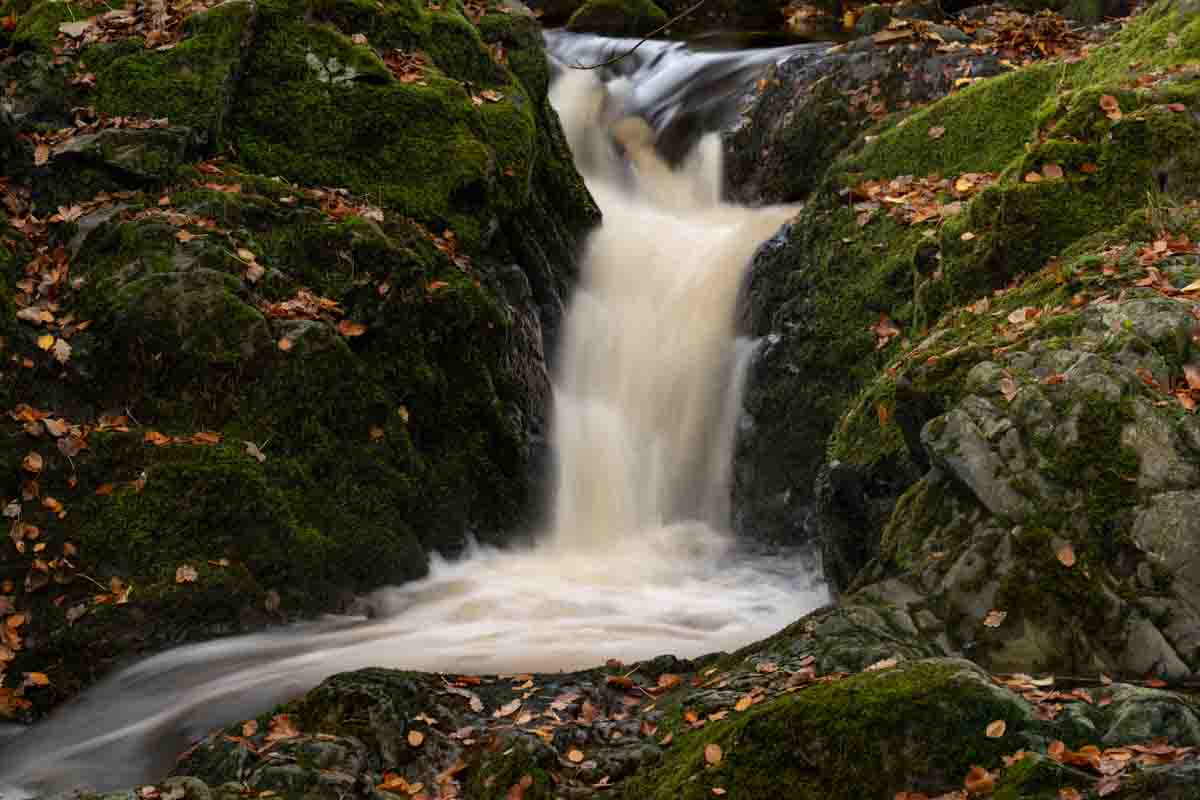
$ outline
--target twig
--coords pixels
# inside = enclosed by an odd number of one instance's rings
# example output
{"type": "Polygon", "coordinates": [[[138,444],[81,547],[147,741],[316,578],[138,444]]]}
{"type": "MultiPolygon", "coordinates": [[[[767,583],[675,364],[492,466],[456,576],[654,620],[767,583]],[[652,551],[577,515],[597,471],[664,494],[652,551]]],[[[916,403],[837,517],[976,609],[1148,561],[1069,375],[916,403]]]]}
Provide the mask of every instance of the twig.
{"type": "Polygon", "coordinates": [[[676,22],[688,16],[700,8],[707,0],[699,0],[697,3],[671,19],[658,28],[646,35],[627,51],[619,55],[602,62],[589,66],[580,64],[568,65],[570,69],[592,70],[611,65],[629,56],[652,37],[666,29],[676,22]]]}

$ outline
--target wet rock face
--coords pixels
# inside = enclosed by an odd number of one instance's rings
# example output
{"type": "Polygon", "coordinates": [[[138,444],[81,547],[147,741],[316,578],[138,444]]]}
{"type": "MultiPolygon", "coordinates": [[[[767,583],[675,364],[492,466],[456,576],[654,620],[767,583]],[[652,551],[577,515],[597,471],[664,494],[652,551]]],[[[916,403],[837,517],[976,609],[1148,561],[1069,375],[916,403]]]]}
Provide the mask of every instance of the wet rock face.
{"type": "Polygon", "coordinates": [[[547,100],[549,77],[538,24],[524,7],[491,7],[484,13],[402,0],[383,4],[230,1],[174,19],[167,47],[145,47],[142,12],[97,17],[63,3],[25,3],[0,64],[7,91],[0,129],[4,174],[4,332],[11,354],[31,365],[0,376],[4,409],[29,408],[21,420],[7,415],[5,497],[21,497],[20,460],[32,449],[44,458],[39,488],[71,508],[60,517],[27,494],[25,514],[54,558],[75,547],[71,570],[36,566],[32,546],[0,555],[5,598],[29,616],[17,669],[55,675],[30,714],[50,706],[131,654],[343,605],[349,593],[420,576],[430,550],[454,553],[469,533],[496,542],[522,523],[543,478],[550,394],[547,364],[582,240],[599,219],[547,100]],[[76,569],[137,585],[128,603],[94,608],[76,569]],[[73,441],[61,448],[52,435],[32,436],[43,413],[70,421],[73,441]],[[175,569],[186,561],[201,572],[195,584],[175,584],[175,569]]]}

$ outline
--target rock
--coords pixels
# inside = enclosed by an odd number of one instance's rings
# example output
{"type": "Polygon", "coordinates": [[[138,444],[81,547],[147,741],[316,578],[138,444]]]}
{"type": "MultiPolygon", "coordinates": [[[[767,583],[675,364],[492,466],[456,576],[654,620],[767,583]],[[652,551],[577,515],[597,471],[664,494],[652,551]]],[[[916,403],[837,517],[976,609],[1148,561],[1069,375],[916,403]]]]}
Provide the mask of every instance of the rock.
{"type": "Polygon", "coordinates": [[[126,173],[132,178],[160,185],[172,180],[193,149],[193,131],[185,126],[157,129],[107,129],[94,134],[77,136],[55,151],[55,163],[60,164],[63,158],[75,157],[126,173]]]}
{"type": "MultiPolygon", "coordinates": [[[[41,487],[60,496],[84,486],[45,542],[56,549],[68,539],[88,554],[78,566],[137,585],[129,604],[87,608],[87,624],[71,625],[45,591],[17,592],[17,603],[31,615],[22,670],[60,665],[31,713],[40,714],[131,656],[191,640],[249,630],[273,621],[344,608],[355,593],[423,575],[431,549],[453,556],[473,537],[494,544],[522,525],[544,478],[550,397],[548,365],[580,246],[599,218],[547,100],[549,76],[538,22],[524,8],[491,8],[475,22],[460,9],[409,2],[369,13],[353,2],[229,2],[187,16],[164,49],[114,32],[58,59],[57,27],[72,13],[64,5],[38,0],[17,15],[20,53],[0,59],[13,113],[0,120],[14,135],[75,129],[75,108],[91,105],[77,134],[56,142],[45,164],[24,139],[6,165],[6,216],[54,220],[36,243],[49,258],[65,258],[53,285],[20,290],[22,307],[55,298],[55,353],[37,348],[42,329],[16,318],[12,285],[0,292],[7,342],[45,367],[5,375],[2,388],[9,403],[48,407],[90,431],[85,447],[37,441],[46,461],[41,487]],[[419,80],[401,81],[376,53],[422,52],[419,80]],[[172,579],[183,561],[198,565],[199,577],[184,596],[172,579]],[[70,82],[85,61],[95,86],[70,82]],[[95,432],[98,418],[126,420],[95,432]]],[[[32,243],[6,223],[0,261],[13,277],[36,257],[32,243]]],[[[6,458],[24,458],[27,436],[13,420],[6,458]]],[[[0,555],[0,567],[24,577],[31,553],[0,555]]]]}
{"type": "Polygon", "coordinates": [[[569,31],[596,33],[615,36],[643,36],[662,26],[668,19],[667,14],[651,0],[587,0],[570,18],[566,26],[569,31]]]}
{"type": "Polygon", "coordinates": [[[861,36],[869,36],[885,28],[892,18],[892,14],[888,7],[872,4],[864,7],[855,25],[855,33],[861,36]]]}

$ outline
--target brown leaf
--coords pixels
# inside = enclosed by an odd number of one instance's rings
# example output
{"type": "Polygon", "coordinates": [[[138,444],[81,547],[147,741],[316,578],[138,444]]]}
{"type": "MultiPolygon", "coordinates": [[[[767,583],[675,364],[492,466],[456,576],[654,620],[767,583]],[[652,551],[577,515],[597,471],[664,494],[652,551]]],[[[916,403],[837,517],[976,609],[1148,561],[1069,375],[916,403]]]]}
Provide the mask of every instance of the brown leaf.
{"type": "Polygon", "coordinates": [[[343,319],[337,324],[337,329],[340,334],[346,337],[355,337],[363,335],[368,330],[365,325],[347,319],[343,319]]]}
{"type": "Polygon", "coordinates": [[[964,780],[964,788],[971,794],[989,794],[993,791],[995,784],[995,776],[982,767],[973,765],[964,780]]]}
{"type": "Polygon", "coordinates": [[[986,727],[986,736],[989,738],[999,738],[1003,737],[1006,731],[1006,722],[1003,720],[995,720],[986,727]]]}
{"type": "Polygon", "coordinates": [[[670,690],[675,688],[682,684],[683,680],[681,676],[669,673],[665,673],[659,676],[657,684],[659,688],[666,690],[670,690]]]}
{"type": "Polygon", "coordinates": [[[40,143],[36,145],[34,152],[34,162],[35,166],[45,165],[49,161],[51,152],[49,146],[43,143],[40,143]]]}
{"type": "Polygon", "coordinates": [[[723,757],[723,753],[721,748],[718,744],[710,743],[704,747],[704,754],[706,763],[712,766],[716,766],[720,764],[723,757]]]}
{"type": "Polygon", "coordinates": [[[1024,177],[1024,182],[1029,183],[1038,183],[1043,180],[1042,176],[1036,172],[1028,172],[1024,177]]]}
{"type": "Polygon", "coordinates": [[[942,126],[935,126],[928,129],[928,135],[931,140],[936,140],[942,138],[947,130],[942,126]]]}
{"type": "Polygon", "coordinates": [[[1122,112],[1118,101],[1114,96],[1105,94],[1101,97],[1099,103],[1101,108],[1109,119],[1113,121],[1119,121],[1122,117],[1122,112]]]}
{"type": "Polygon", "coordinates": [[[1184,364],[1182,368],[1184,373],[1185,378],[1190,389],[1200,389],[1200,362],[1193,361],[1184,364]]]}
{"type": "Polygon", "coordinates": [[[268,732],[265,739],[269,743],[287,739],[294,738],[300,735],[299,730],[290,716],[286,714],[280,714],[271,718],[268,728],[268,732]]]}
{"type": "Polygon", "coordinates": [[[152,430],[145,433],[143,439],[144,443],[150,444],[159,447],[167,445],[172,443],[173,439],[157,431],[152,430]]]}
{"type": "Polygon", "coordinates": [[[1007,402],[1011,403],[1014,399],[1019,389],[1017,382],[1012,378],[1007,376],[1000,379],[999,384],[1000,390],[1007,402]]]}
{"type": "Polygon", "coordinates": [[[1056,551],[1056,559],[1064,566],[1070,568],[1076,563],[1076,556],[1073,547],[1070,543],[1066,543],[1056,551]]]}
{"type": "Polygon", "coordinates": [[[1042,174],[1045,178],[1053,180],[1062,179],[1064,175],[1062,167],[1056,164],[1045,164],[1042,168],[1042,174]]]}
{"type": "Polygon", "coordinates": [[[278,341],[277,345],[279,349],[284,352],[287,352],[291,350],[293,346],[293,340],[287,337],[283,337],[278,341]]]}
{"type": "Polygon", "coordinates": [[[30,452],[24,458],[22,462],[22,466],[24,470],[32,474],[38,474],[42,471],[44,464],[42,456],[36,452],[30,452]]]}
{"type": "Polygon", "coordinates": [[[418,730],[410,730],[407,735],[407,741],[410,746],[415,748],[421,746],[425,739],[425,734],[418,730]]]}
{"type": "Polygon", "coordinates": [[[983,625],[990,628],[997,628],[1003,623],[1007,616],[1007,612],[1002,610],[990,610],[983,620],[983,625]]]}
{"type": "Polygon", "coordinates": [[[519,698],[511,701],[493,712],[493,718],[500,718],[508,716],[514,713],[521,707],[522,702],[519,698]]]}
{"type": "Polygon", "coordinates": [[[504,800],[523,800],[525,791],[533,785],[534,781],[531,775],[525,773],[516,784],[514,784],[508,789],[504,800]]]}
{"type": "Polygon", "coordinates": [[[572,763],[579,764],[583,762],[585,757],[582,751],[577,748],[571,748],[566,755],[567,759],[572,763]]]}
{"type": "Polygon", "coordinates": [[[179,584],[196,582],[198,576],[198,572],[193,566],[184,564],[177,568],[175,576],[175,582],[179,584]]]}
{"type": "Polygon", "coordinates": [[[901,329],[885,312],[881,312],[879,318],[878,322],[868,328],[876,337],[876,349],[878,350],[884,347],[893,339],[897,337],[901,334],[901,329]]]}
{"type": "Polygon", "coordinates": [[[1064,787],[1059,790],[1058,795],[1058,800],[1083,800],[1083,795],[1076,789],[1072,787],[1064,787]]]}

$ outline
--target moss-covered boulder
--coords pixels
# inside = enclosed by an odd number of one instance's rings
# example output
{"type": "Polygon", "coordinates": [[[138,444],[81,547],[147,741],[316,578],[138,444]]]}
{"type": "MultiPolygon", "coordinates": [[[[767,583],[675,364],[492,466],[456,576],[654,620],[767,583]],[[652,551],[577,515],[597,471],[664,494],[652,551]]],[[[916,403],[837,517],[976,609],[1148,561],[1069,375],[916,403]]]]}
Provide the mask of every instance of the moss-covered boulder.
{"type": "Polygon", "coordinates": [[[589,0],[572,14],[566,26],[568,30],[575,32],[597,33],[614,36],[639,36],[648,34],[664,25],[668,19],[666,13],[651,0],[589,0]]]}
{"type": "Polygon", "coordinates": [[[547,95],[549,77],[536,20],[523,8],[392,2],[229,2],[206,10],[173,12],[169,29],[156,32],[142,10],[101,15],[79,5],[10,0],[2,10],[16,22],[2,36],[18,55],[4,63],[12,100],[5,189],[5,349],[12,359],[0,374],[4,411],[0,492],[19,528],[0,558],[0,598],[25,616],[8,678],[35,671],[50,677],[10,709],[35,714],[135,653],[345,605],[353,593],[423,575],[429,551],[457,552],[471,536],[494,542],[524,523],[542,473],[550,396],[547,366],[579,246],[599,215],[575,169],[547,95]]]}
{"type": "MultiPolygon", "coordinates": [[[[765,341],[752,371],[746,402],[751,424],[745,426],[735,468],[735,497],[743,530],[788,540],[828,530],[844,541],[848,562],[834,554],[835,579],[845,584],[874,552],[873,536],[886,522],[897,497],[929,467],[919,438],[922,425],[947,409],[937,384],[954,378],[954,361],[930,361],[927,379],[891,380],[891,391],[905,402],[857,406],[857,393],[889,367],[894,350],[920,341],[942,315],[1005,287],[1015,276],[1037,269],[1090,235],[1122,225],[1130,213],[1165,194],[1181,206],[1193,198],[1199,164],[1189,156],[1198,135],[1190,75],[1195,59],[1196,14],[1185,4],[1164,3],[1139,16],[1113,41],[1072,64],[1039,64],[972,84],[933,104],[890,118],[847,150],[827,170],[781,244],[763,250],[753,270],[748,298],[748,324],[765,341]],[[878,438],[853,436],[855,425],[876,426],[884,419],[892,445],[877,448],[878,438]],[[842,419],[851,403],[860,410],[842,419]],[[828,440],[827,452],[811,444],[828,440]]],[[[814,169],[801,160],[796,170],[814,169]]]]}

